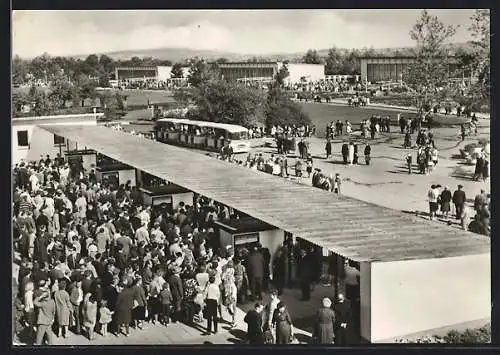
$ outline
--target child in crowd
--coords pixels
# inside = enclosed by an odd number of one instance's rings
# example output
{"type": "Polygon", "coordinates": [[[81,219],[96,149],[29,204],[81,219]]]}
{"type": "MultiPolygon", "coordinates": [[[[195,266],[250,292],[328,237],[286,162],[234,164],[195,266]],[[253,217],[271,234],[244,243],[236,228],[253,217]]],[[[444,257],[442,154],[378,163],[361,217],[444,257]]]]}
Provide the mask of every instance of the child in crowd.
{"type": "Polygon", "coordinates": [[[109,323],[111,323],[114,312],[110,311],[108,307],[107,306],[107,300],[103,299],[102,301],[101,299],[101,305],[99,311],[99,322],[101,325],[101,332],[103,336],[107,336],[107,328],[109,323]]]}

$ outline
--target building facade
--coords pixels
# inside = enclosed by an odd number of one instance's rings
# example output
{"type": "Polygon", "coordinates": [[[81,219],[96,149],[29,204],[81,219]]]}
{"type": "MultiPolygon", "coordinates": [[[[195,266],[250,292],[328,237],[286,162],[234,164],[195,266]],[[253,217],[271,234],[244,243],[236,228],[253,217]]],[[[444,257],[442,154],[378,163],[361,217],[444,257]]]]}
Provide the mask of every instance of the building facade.
{"type": "Polygon", "coordinates": [[[119,81],[126,80],[133,80],[156,79],[158,76],[158,67],[115,67],[115,80],[119,81]]]}
{"type": "Polygon", "coordinates": [[[279,69],[279,64],[276,62],[260,62],[256,63],[246,62],[228,62],[218,64],[218,69],[220,73],[222,79],[232,81],[240,79],[267,79],[271,80],[275,76],[279,69]]]}
{"type": "MultiPolygon", "coordinates": [[[[415,62],[415,57],[405,56],[395,56],[393,57],[369,57],[361,58],[361,78],[362,82],[367,82],[374,83],[391,81],[396,82],[405,81],[404,77],[409,65],[415,62]]],[[[449,66],[449,72],[452,73],[458,69],[458,65],[452,57],[449,66]]],[[[470,77],[470,71],[464,71],[462,74],[462,79],[466,79],[470,77]]]]}
{"type": "MultiPolygon", "coordinates": [[[[249,62],[228,62],[218,64],[219,71],[223,79],[229,80],[252,81],[272,81],[284,64],[281,62],[259,62],[255,63],[249,62]]],[[[323,80],[325,78],[324,65],[320,64],[299,64],[289,63],[287,65],[289,76],[285,79],[285,83],[289,84],[294,83],[298,83],[304,80],[311,82],[323,80]]]]}

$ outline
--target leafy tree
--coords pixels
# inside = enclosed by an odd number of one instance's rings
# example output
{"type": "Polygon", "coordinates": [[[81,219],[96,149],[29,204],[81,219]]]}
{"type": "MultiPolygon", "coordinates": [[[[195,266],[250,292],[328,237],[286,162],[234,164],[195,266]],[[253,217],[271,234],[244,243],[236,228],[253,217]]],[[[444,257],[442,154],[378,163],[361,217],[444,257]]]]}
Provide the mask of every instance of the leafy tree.
{"type": "Polygon", "coordinates": [[[23,91],[22,91],[17,90],[12,92],[12,104],[11,102],[13,116],[17,116],[22,110],[23,106],[31,103],[31,102],[27,93],[23,91]]]}
{"type": "Polygon", "coordinates": [[[183,67],[181,63],[176,63],[172,66],[171,73],[171,77],[174,78],[182,78],[183,76],[183,67]]]}
{"type": "Polygon", "coordinates": [[[226,63],[230,61],[226,58],[222,57],[217,59],[216,58],[215,63],[226,63]]]}
{"type": "Polygon", "coordinates": [[[75,98],[81,101],[81,106],[84,107],[85,101],[87,99],[94,99],[97,97],[96,88],[96,81],[89,79],[85,74],[80,74],[77,80],[75,87],[76,93],[75,98]]]}
{"type": "Polygon", "coordinates": [[[294,124],[298,126],[311,124],[311,121],[308,115],[303,111],[301,106],[283,95],[277,97],[276,101],[269,103],[268,108],[266,112],[266,126],[281,125],[281,126],[288,125],[294,125],[294,124]]]}
{"type": "Polygon", "coordinates": [[[22,84],[26,82],[26,79],[29,72],[29,68],[28,63],[17,55],[15,55],[12,62],[12,78],[13,84],[22,84]]]}
{"type": "Polygon", "coordinates": [[[214,74],[210,67],[204,60],[194,59],[191,64],[189,71],[188,77],[187,79],[189,84],[194,87],[197,87],[206,82],[214,78],[214,74]]]}
{"type": "Polygon", "coordinates": [[[84,62],[84,69],[86,74],[93,76],[97,75],[97,74],[99,70],[99,59],[96,54],[92,54],[88,56],[87,57],[84,62]]]}
{"type": "Polygon", "coordinates": [[[337,74],[341,72],[340,69],[342,65],[343,59],[342,53],[334,47],[330,49],[329,49],[327,58],[326,59],[325,71],[326,75],[330,75],[337,74]]]}
{"type": "Polygon", "coordinates": [[[99,65],[100,69],[104,71],[106,73],[112,73],[114,69],[114,62],[112,58],[104,54],[99,57],[99,65]]]}
{"type": "Polygon", "coordinates": [[[471,67],[475,69],[478,79],[477,83],[471,86],[469,93],[474,103],[482,102],[489,104],[491,87],[490,70],[490,41],[491,37],[490,30],[490,11],[486,9],[487,10],[476,10],[471,18],[472,23],[469,29],[474,40],[473,43],[473,51],[471,61],[471,67]]]}
{"type": "Polygon", "coordinates": [[[431,16],[425,9],[410,32],[410,38],[416,42],[416,46],[413,50],[415,58],[414,62],[409,65],[406,73],[404,74],[405,82],[409,87],[415,91],[417,108],[419,113],[419,124],[425,113],[437,103],[436,96],[440,89],[447,84],[449,63],[448,56],[448,52],[445,45],[454,35],[457,29],[453,26],[447,26],[441,22],[437,16],[431,16]]]}
{"type": "Polygon", "coordinates": [[[317,51],[318,50],[315,50],[309,49],[303,57],[302,59],[303,63],[310,64],[320,64],[321,62],[321,58],[317,51]]]}
{"type": "Polygon", "coordinates": [[[282,90],[284,79],[289,75],[288,66],[284,64],[275,76],[274,81],[270,86],[267,97],[266,113],[266,121],[265,119],[266,126],[281,125],[292,125],[294,124],[299,126],[312,123],[310,119],[303,111],[300,105],[290,100],[290,99],[282,90]]]}
{"type": "Polygon", "coordinates": [[[49,72],[49,68],[50,56],[46,53],[43,54],[43,55],[35,57],[31,62],[30,65],[30,71],[34,76],[35,78],[44,80],[48,79],[50,73],[49,72]]]}
{"type": "Polygon", "coordinates": [[[275,76],[275,81],[274,81],[278,87],[282,87],[284,84],[285,79],[290,75],[287,64],[283,63],[283,64],[276,75],[275,76]]]}
{"type": "Polygon", "coordinates": [[[99,72],[98,85],[98,86],[103,87],[110,87],[110,74],[101,72],[100,74],[99,72]]]}
{"type": "Polygon", "coordinates": [[[78,96],[78,93],[75,87],[73,87],[63,76],[57,76],[52,82],[50,86],[50,93],[48,97],[54,107],[61,108],[65,108],[68,101],[72,100],[78,96]]]}
{"type": "Polygon", "coordinates": [[[54,106],[53,102],[49,99],[48,95],[42,90],[37,89],[36,87],[32,86],[29,91],[28,96],[29,101],[33,102],[34,106],[33,109],[33,113],[37,116],[49,115],[54,112],[54,106]]]}
{"type": "Polygon", "coordinates": [[[240,83],[220,80],[209,80],[192,89],[191,93],[191,97],[196,106],[196,110],[190,110],[189,117],[207,121],[242,125],[248,127],[264,122],[266,105],[265,94],[261,90],[248,87],[240,83]]]}

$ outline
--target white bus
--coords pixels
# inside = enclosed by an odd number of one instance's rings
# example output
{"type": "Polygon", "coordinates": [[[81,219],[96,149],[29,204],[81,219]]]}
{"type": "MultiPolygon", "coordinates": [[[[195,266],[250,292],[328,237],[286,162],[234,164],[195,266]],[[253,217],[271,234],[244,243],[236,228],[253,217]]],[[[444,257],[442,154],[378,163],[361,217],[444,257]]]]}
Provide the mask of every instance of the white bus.
{"type": "Polygon", "coordinates": [[[248,153],[251,147],[248,129],[242,126],[237,125],[173,118],[164,118],[156,121],[154,131],[158,141],[169,144],[185,146],[199,149],[217,151],[227,144],[231,146],[234,153],[248,153]]]}

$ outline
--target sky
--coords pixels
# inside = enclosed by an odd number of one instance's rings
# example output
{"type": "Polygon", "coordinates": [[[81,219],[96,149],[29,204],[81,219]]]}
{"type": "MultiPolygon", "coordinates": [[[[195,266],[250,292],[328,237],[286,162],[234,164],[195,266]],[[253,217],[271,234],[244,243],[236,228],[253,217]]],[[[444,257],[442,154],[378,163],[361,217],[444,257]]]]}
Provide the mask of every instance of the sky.
{"type": "MultiPolygon", "coordinates": [[[[28,58],[47,53],[51,55],[78,55],[128,50],[167,48],[185,48],[203,50],[216,50],[244,54],[289,53],[304,52],[308,49],[326,49],[335,46],[339,48],[359,48],[366,47],[383,48],[412,46],[409,32],[422,10],[409,9],[359,10],[333,10],[188,10],[78,11],[14,11],[12,25],[12,53],[28,58]]],[[[471,39],[468,30],[472,9],[447,9],[443,10],[428,10],[433,15],[437,15],[446,25],[460,25],[452,42],[464,42],[471,39]]]]}

